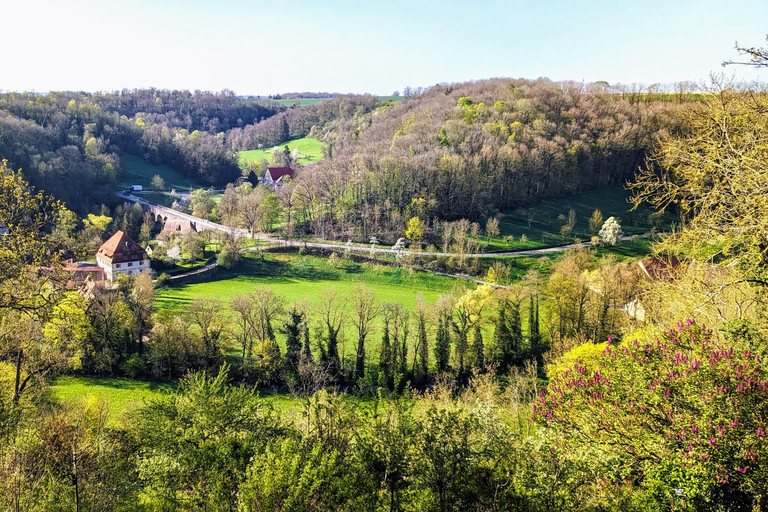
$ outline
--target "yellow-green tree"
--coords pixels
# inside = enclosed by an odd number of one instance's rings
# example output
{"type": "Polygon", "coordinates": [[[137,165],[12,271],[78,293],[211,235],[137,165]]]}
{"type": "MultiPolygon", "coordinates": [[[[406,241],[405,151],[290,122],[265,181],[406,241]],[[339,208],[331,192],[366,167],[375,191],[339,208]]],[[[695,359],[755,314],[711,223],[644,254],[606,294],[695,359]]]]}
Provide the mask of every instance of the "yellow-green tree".
{"type": "Polygon", "coordinates": [[[418,242],[423,238],[424,232],[424,223],[417,217],[413,217],[407,222],[407,227],[405,231],[405,236],[413,242],[418,242]]]}
{"type": "Polygon", "coordinates": [[[703,259],[711,258],[737,261],[749,275],[765,277],[768,266],[768,175],[765,171],[768,165],[768,96],[763,92],[748,91],[736,85],[715,82],[701,102],[681,113],[688,128],[684,135],[670,136],[661,141],[649,165],[640,175],[633,187],[635,191],[633,201],[636,206],[646,202],[662,212],[670,208],[678,211],[684,222],[684,229],[664,239],[660,249],[703,259]]]}
{"type": "Polygon", "coordinates": [[[483,310],[488,306],[492,299],[493,295],[493,288],[487,285],[481,285],[473,290],[469,290],[457,299],[453,309],[452,317],[452,325],[456,336],[455,353],[457,365],[460,372],[463,372],[465,368],[465,357],[468,346],[468,334],[482,319],[483,310]]]}

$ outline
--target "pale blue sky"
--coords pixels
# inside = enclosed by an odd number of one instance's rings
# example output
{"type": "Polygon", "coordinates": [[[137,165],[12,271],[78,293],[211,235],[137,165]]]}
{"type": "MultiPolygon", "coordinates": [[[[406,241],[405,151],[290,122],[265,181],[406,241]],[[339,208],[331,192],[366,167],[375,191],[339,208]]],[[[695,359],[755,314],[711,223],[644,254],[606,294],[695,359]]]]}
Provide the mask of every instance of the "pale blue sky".
{"type": "MultiPolygon", "coordinates": [[[[738,57],[732,45],[763,46],[768,29],[768,0],[646,0],[642,1],[602,0],[419,1],[366,2],[362,1],[155,0],[0,0],[4,52],[0,64],[0,90],[110,90],[139,87],[212,90],[231,89],[240,94],[266,94],[295,91],[317,91],[386,94],[405,88],[494,77],[549,78],[553,80],[604,81],[611,83],[662,83],[705,79],[712,72],[723,72],[720,62],[738,57]]],[[[767,80],[768,72],[730,66],[725,72],[746,80],[767,80]]]]}

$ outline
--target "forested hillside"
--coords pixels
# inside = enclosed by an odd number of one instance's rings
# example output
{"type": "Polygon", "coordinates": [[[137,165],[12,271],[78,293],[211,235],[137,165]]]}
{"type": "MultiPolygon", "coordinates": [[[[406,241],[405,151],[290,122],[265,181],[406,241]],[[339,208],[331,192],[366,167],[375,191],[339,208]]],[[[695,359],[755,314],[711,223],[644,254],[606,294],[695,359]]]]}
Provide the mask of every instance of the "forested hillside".
{"type": "MultiPolygon", "coordinates": [[[[542,79],[536,81],[495,79],[461,84],[435,86],[396,105],[383,106],[368,116],[360,116],[353,132],[340,137],[331,159],[319,165],[304,181],[305,195],[330,205],[329,218],[339,236],[351,234],[366,238],[370,229],[381,217],[384,230],[401,231],[409,217],[419,216],[426,220],[489,217],[500,211],[601,186],[624,183],[638,170],[655,139],[679,128],[677,104],[652,95],[626,95],[578,83],[557,83],[542,79]],[[413,200],[424,199],[425,208],[413,208],[413,200]]],[[[328,109],[328,102],[317,106],[328,109]]]]}
{"type": "Polygon", "coordinates": [[[22,168],[31,183],[64,201],[70,209],[82,213],[98,210],[101,204],[110,204],[121,177],[120,155],[125,152],[145,158],[152,164],[165,164],[203,186],[222,186],[234,181],[240,176],[236,151],[272,146],[313,133],[324,138],[332,152],[339,131],[354,130],[354,119],[373,110],[379,102],[374,96],[341,96],[304,108],[287,108],[273,101],[239,97],[227,90],[217,93],[150,89],[124,90],[111,93],[52,92],[47,94],[27,93],[8,93],[0,95],[0,158],[7,159],[12,167],[22,168]]]}

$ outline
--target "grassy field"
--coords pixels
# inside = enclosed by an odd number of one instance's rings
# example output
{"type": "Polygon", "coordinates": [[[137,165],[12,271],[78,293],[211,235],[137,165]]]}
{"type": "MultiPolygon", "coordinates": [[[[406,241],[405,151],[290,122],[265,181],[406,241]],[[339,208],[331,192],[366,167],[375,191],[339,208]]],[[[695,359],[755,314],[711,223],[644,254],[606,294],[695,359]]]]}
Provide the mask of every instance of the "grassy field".
{"type": "MultiPolygon", "coordinates": [[[[296,149],[307,158],[299,158],[298,162],[303,165],[320,161],[323,157],[322,149],[323,143],[316,139],[308,137],[297,139],[279,145],[280,148],[288,146],[291,152],[296,149]]],[[[273,147],[269,148],[244,151],[239,152],[239,161],[242,168],[247,167],[248,163],[255,161],[258,162],[265,160],[270,161],[273,147]]]]}
{"type": "Polygon", "coordinates": [[[146,188],[150,187],[151,180],[154,175],[160,175],[165,181],[166,187],[170,189],[187,190],[198,187],[193,180],[189,179],[175,171],[166,165],[154,165],[137,156],[126,153],[121,156],[121,161],[124,171],[123,178],[119,186],[121,188],[127,188],[133,185],[141,185],[146,188]]]}
{"type": "MultiPolygon", "coordinates": [[[[300,98],[298,99],[287,99],[273,100],[278,103],[285,106],[292,106],[298,103],[300,107],[303,107],[319,103],[325,101],[327,101],[332,98],[300,98]]],[[[404,96],[393,96],[379,96],[378,99],[383,102],[388,101],[395,101],[399,102],[404,100],[404,96]]]]}
{"type": "Polygon", "coordinates": [[[53,380],[50,387],[50,396],[53,401],[59,403],[77,403],[86,400],[106,401],[108,408],[108,424],[113,425],[118,424],[124,420],[125,413],[142,406],[145,401],[160,396],[173,390],[176,386],[168,384],[160,384],[151,382],[120,378],[84,377],[71,377],[59,377],[53,380]]]}
{"type": "MultiPolygon", "coordinates": [[[[486,252],[531,249],[556,246],[572,243],[575,238],[588,242],[593,234],[589,230],[589,220],[594,210],[599,208],[604,220],[611,216],[620,218],[623,231],[627,235],[648,233],[653,227],[648,218],[650,211],[644,208],[632,211],[627,199],[631,194],[622,187],[610,187],[555,200],[543,202],[530,207],[504,212],[500,217],[500,236],[490,240],[486,237],[480,237],[481,242],[489,244],[486,252]],[[571,209],[575,211],[576,221],[572,234],[567,238],[563,238],[560,231],[563,221],[560,216],[567,218],[571,209]],[[513,236],[513,241],[505,241],[506,236],[513,236]],[[521,241],[522,234],[527,238],[526,242],[521,241]]],[[[659,227],[663,229],[669,226],[671,219],[665,218],[659,227]]]]}
{"type": "Polygon", "coordinates": [[[464,283],[452,278],[420,272],[413,272],[400,268],[342,261],[337,268],[332,267],[326,258],[279,253],[266,253],[264,263],[255,254],[248,254],[244,262],[232,271],[223,271],[218,273],[215,280],[199,283],[176,286],[160,290],[158,294],[157,309],[183,310],[196,297],[216,298],[227,303],[233,296],[251,292],[257,286],[267,286],[284,296],[289,303],[306,298],[311,304],[317,304],[326,290],[333,290],[342,295],[349,294],[355,284],[363,282],[373,289],[379,302],[398,302],[408,309],[415,308],[417,294],[421,294],[427,302],[434,302],[440,294],[450,291],[455,285],[464,283]]]}
{"type": "MultiPolygon", "coordinates": [[[[176,384],[159,383],[121,378],[115,378],[80,376],[56,377],[50,384],[50,397],[53,402],[60,404],[71,404],[75,405],[87,401],[105,401],[108,407],[108,413],[107,422],[109,426],[117,426],[125,422],[130,412],[139,408],[146,402],[171,393],[176,389],[176,384]]],[[[301,401],[293,395],[283,392],[264,391],[259,393],[260,398],[274,409],[282,414],[291,414],[301,409],[301,401]]]]}
{"type": "Polygon", "coordinates": [[[141,198],[147,201],[155,203],[167,207],[172,207],[173,203],[180,200],[181,196],[169,194],[159,193],[150,193],[146,194],[141,194],[141,198]]]}
{"type": "Polygon", "coordinates": [[[327,101],[332,98],[297,98],[291,99],[287,99],[273,100],[278,103],[285,106],[292,106],[298,103],[300,107],[303,107],[319,103],[325,101],[327,101]]]}

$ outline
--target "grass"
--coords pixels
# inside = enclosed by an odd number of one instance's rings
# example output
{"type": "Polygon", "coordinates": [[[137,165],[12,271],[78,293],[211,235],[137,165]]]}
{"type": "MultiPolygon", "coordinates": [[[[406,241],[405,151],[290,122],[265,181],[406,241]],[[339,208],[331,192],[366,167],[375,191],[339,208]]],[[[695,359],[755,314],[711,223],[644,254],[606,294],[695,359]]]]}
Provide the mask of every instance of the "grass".
{"type": "MultiPolygon", "coordinates": [[[[539,203],[530,207],[504,212],[500,217],[500,236],[490,240],[486,237],[479,237],[482,243],[488,243],[487,252],[542,248],[570,244],[577,238],[588,242],[593,235],[589,230],[589,220],[594,210],[599,209],[605,219],[612,216],[620,218],[623,231],[627,235],[648,233],[654,227],[647,218],[651,211],[645,208],[630,212],[631,205],[626,201],[630,194],[622,187],[609,187],[550,201],[539,203]],[[576,221],[572,234],[564,239],[559,230],[563,223],[560,216],[567,218],[571,209],[575,211],[576,221]],[[509,235],[515,239],[509,243],[503,239],[509,235]],[[521,241],[522,234],[528,239],[525,243],[521,241]]],[[[662,219],[661,230],[670,225],[670,219],[662,219]]]]}
{"type": "MultiPolygon", "coordinates": [[[[298,103],[300,107],[304,107],[316,104],[321,102],[330,100],[332,98],[306,98],[273,100],[284,106],[292,106],[298,103]]],[[[393,96],[379,96],[378,99],[383,102],[390,101],[395,101],[397,102],[405,100],[404,96],[393,96]]]]}
{"type": "Polygon", "coordinates": [[[285,106],[292,106],[298,103],[300,107],[304,107],[326,101],[330,100],[332,98],[289,98],[287,99],[273,100],[278,103],[285,106]]]}
{"type": "Polygon", "coordinates": [[[145,401],[158,397],[175,389],[174,385],[120,378],[86,377],[74,377],[69,376],[55,378],[50,385],[50,395],[53,401],[60,404],[69,403],[75,403],[86,400],[106,401],[108,408],[108,425],[113,426],[124,421],[126,413],[142,406],[145,401]]]}
{"type": "Polygon", "coordinates": [[[299,139],[295,139],[279,145],[268,148],[244,151],[239,151],[239,163],[242,168],[246,168],[249,162],[259,162],[263,160],[270,161],[272,152],[275,147],[283,148],[287,145],[291,152],[296,149],[307,158],[299,158],[298,161],[301,165],[318,162],[324,158],[322,150],[323,143],[316,139],[308,137],[299,139]]]}
{"type": "MultiPolygon", "coordinates": [[[[236,295],[250,293],[258,286],[265,286],[284,296],[289,306],[294,302],[306,300],[311,307],[317,307],[329,290],[337,292],[342,300],[351,294],[355,285],[362,282],[373,290],[379,303],[399,303],[408,310],[413,311],[420,294],[427,303],[434,303],[441,293],[448,292],[456,286],[463,287],[472,285],[464,281],[423,272],[413,272],[400,268],[342,261],[337,269],[332,267],[325,258],[279,253],[266,253],[264,263],[255,254],[249,254],[244,262],[233,271],[219,272],[214,280],[175,286],[159,290],[156,302],[156,311],[173,315],[183,312],[190,303],[197,298],[217,299],[226,304],[236,295]]],[[[342,358],[354,353],[355,339],[354,327],[349,319],[345,323],[340,351],[342,358]]],[[[371,337],[371,347],[378,347],[378,335],[371,337]]],[[[232,356],[237,356],[240,350],[234,347],[228,352],[232,356]]],[[[282,344],[283,336],[278,341],[282,344]]]]}
{"type": "Polygon", "coordinates": [[[306,298],[311,304],[317,304],[325,292],[330,289],[342,295],[349,294],[357,283],[362,282],[372,288],[380,302],[397,302],[409,309],[415,308],[417,295],[421,294],[427,302],[434,302],[440,294],[450,291],[456,284],[462,284],[459,280],[422,272],[412,272],[401,268],[342,261],[337,269],[331,266],[326,258],[280,253],[266,253],[264,262],[254,254],[247,254],[242,264],[232,271],[220,271],[212,281],[170,287],[159,291],[156,307],[160,310],[181,311],[193,300],[199,297],[215,298],[227,303],[235,295],[249,293],[257,286],[267,286],[284,296],[289,303],[306,298]]]}
{"type": "Polygon", "coordinates": [[[141,198],[147,201],[161,205],[167,207],[172,207],[173,203],[180,200],[182,196],[175,195],[156,192],[152,192],[154,193],[141,194],[141,198]]]}
{"type": "Polygon", "coordinates": [[[123,169],[123,178],[119,185],[120,188],[127,188],[133,185],[141,185],[145,188],[149,188],[151,184],[151,180],[154,175],[160,175],[165,181],[166,187],[170,189],[185,190],[189,190],[199,186],[192,180],[180,174],[166,165],[154,165],[137,156],[125,153],[120,157],[123,169]]]}

